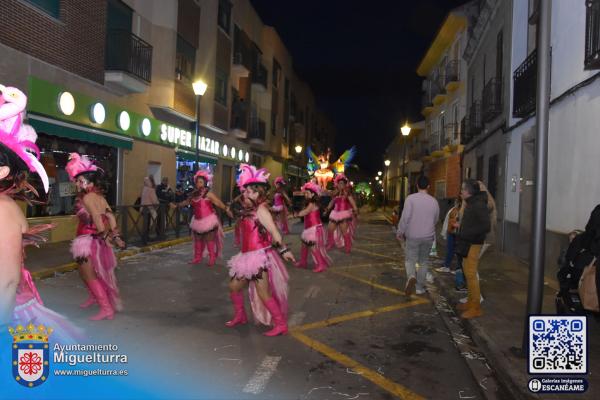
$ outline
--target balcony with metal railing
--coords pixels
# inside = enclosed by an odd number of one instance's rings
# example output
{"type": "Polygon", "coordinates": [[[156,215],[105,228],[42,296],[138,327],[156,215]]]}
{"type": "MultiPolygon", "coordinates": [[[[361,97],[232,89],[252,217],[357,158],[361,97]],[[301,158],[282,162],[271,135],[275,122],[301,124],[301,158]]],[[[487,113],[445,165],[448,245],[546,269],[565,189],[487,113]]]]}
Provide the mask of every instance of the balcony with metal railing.
{"type": "Polygon", "coordinates": [[[451,92],[455,90],[459,87],[460,81],[460,60],[451,60],[446,64],[445,69],[445,79],[444,79],[446,91],[451,92]]]}
{"type": "Polygon", "coordinates": [[[472,139],[472,137],[469,132],[468,128],[468,116],[466,116],[461,120],[460,127],[460,142],[463,146],[464,145],[468,144],[472,139]]]}
{"type": "Polygon", "coordinates": [[[483,91],[482,100],[482,116],[484,122],[489,122],[502,113],[503,104],[502,97],[502,79],[497,77],[495,78],[491,78],[485,86],[483,91]]]}
{"type": "Polygon", "coordinates": [[[266,143],[266,124],[264,120],[259,119],[255,121],[257,122],[251,124],[250,134],[248,138],[251,144],[262,146],[266,143]]]}
{"type": "Polygon", "coordinates": [[[458,144],[459,139],[460,125],[459,123],[449,123],[445,125],[444,129],[445,133],[444,138],[445,136],[445,145],[447,146],[451,146],[455,144],[458,144]]]}
{"type": "Polygon", "coordinates": [[[251,76],[252,80],[252,87],[262,92],[264,92],[267,90],[268,74],[267,68],[262,64],[258,64],[256,68],[253,71],[251,76]]]}
{"type": "Polygon", "coordinates": [[[432,101],[435,106],[443,104],[447,98],[447,94],[446,89],[444,85],[444,77],[439,75],[436,79],[431,82],[432,101]]]}
{"type": "Polygon", "coordinates": [[[481,103],[478,101],[472,103],[470,108],[465,119],[465,125],[464,134],[461,139],[461,143],[465,145],[471,141],[478,135],[482,132],[483,126],[481,116],[481,103]]]}
{"type": "Polygon", "coordinates": [[[535,111],[536,105],[537,71],[537,53],[535,49],[516,70],[513,75],[514,84],[513,113],[513,117],[518,118],[522,118],[535,111]]]}
{"type": "Polygon", "coordinates": [[[148,88],[151,81],[152,71],[152,59],[153,47],[143,40],[129,31],[125,30],[110,30],[107,32],[106,45],[105,68],[105,84],[124,94],[137,93],[143,92],[148,88]]]}
{"type": "Polygon", "coordinates": [[[433,106],[432,97],[431,98],[429,91],[424,91],[422,97],[422,115],[426,116],[430,114],[433,110],[433,106]]]}

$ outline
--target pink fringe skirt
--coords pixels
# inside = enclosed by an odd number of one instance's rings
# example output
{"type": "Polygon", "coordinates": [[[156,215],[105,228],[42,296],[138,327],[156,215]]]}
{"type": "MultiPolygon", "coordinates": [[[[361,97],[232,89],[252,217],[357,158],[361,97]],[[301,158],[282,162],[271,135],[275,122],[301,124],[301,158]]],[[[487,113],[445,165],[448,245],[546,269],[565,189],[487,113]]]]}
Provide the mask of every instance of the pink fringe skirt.
{"type": "Polygon", "coordinates": [[[80,235],[74,239],[71,245],[71,252],[75,260],[85,258],[90,262],[98,278],[106,290],[114,310],[121,311],[123,308],[116,277],[114,271],[117,265],[117,261],[112,247],[106,244],[105,240],[89,235],[80,235]]]}
{"type": "Polygon", "coordinates": [[[338,224],[334,232],[334,240],[336,247],[340,248],[345,246],[345,240],[344,236],[341,232],[341,227],[340,229],[339,223],[346,221],[348,226],[348,235],[351,241],[353,241],[355,231],[356,227],[356,222],[352,210],[339,211],[334,210],[330,213],[329,220],[338,224]]]}
{"type": "Polygon", "coordinates": [[[288,285],[289,275],[281,257],[274,248],[268,247],[263,249],[238,254],[228,261],[229,274],[232,278],[249,280],[249,297],[255,321],[265,325],[271,325],[272,318],[269,312],[258,295],[254,279],[261,273],[268,273],[269,284],[273,297],[277,302],[284,317],[287,318],[288,310],[288,285]]]}
{"type": "MultiPolygon", "coordinates": [[[[215,238],[217,250],[217,257],[220,258],[222,254],[223,245],[224,237],[224,233],[220,222],[216,214],[212,214],[208,216],[200,219],[192,218],[190,225],[191,230],[200,235],[215,231],[215,238]]],[[[208,252],[208,248],[205,249],[203,256],[208,252]]],[[[198,240],[195,237],[194,240],[198,240]]]]}
{"type": "Polygon", "coordinates": [[[32,322],[35,326],[42,324],[55,329],[50,338],[51,342],[56,342],[60,344],[72,344],[82,342],[84,339],[83,331],[79,328],[75,326],[65,317],[45,307],[28,270],[22,267],[21,280],[17,290],[16,305],[13,314],[13,324],[25,326],[32,322]]]}
{"type": "MultiPolygon", "coordinates": [[[[304,230],[301,235],[301,240],[305,245],[309,244],[313,247],[313,251],[318,251],[326,262],[329,267],[332,263],[332,259],[328,256],[326,249],[325,237],[325,233],[324,229],[322,225],[317,225],[310,228],[304,230]]],[[[313,259],[316,265],[318,263],[313,254],[313,259]]]]}

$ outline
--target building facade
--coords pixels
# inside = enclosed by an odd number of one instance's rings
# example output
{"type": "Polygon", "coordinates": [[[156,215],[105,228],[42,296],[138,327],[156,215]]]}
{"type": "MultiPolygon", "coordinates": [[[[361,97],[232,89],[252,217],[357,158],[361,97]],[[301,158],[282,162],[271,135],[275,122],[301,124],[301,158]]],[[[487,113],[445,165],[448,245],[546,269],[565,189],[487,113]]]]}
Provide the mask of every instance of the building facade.
{"type": "Polygon", "coordinates": [[[510,115],[510,105],[509,96],[511,84],[510,57],[510,40],[504,40],[510,37],[512,23],[511,16],[512,1],[508,0],[476,1],[472,27],[463,57],[467,64],[467,110],[463,125],[464,129],[462,140],[464,146],[462,167],[463,177],[476,179],[484,183],[497,203],[496,244],[501,245],[502,223],[504,216],[505,189],[503,184],[506,175],[504,165],[506,157],[506,139],[504,134],[510,115]]]}
{"type": "Polygon", "coordinates": [[[469,18],[474,6],[472,2],[453,10],[447,16],[417,69],[417,74],[424,78],[423,84],[422,113],[425,117],[425,130],[421,141],[427,144],[419,149],[420,153],[412,154],[417,158],[422,158],[424,171],[431,181],[430,193],[442,202],[454,198],[459,194],[461,171],[461,159],[463,148],[461,140],[464,128],[461,124],[466,114],[467,100],[467,63],[461,58],[469,40],[469,18]]]}
{"type": "MultiPolygon", "coordinates": [[[[140,194],[145,176],[153,175],[157,183],[166,176],[173,187],[176,183],[189,184],[198,148],[200,165],[215,173],[214,191],[226,202],[232,198],[237,169],[241,162],[249,162],[273,168],[273,176],[286,175],[291,160],[289,130],[284,129],[285,110],[291,103],[290,97],[285,98],[285,84],[289,80],[289,92],[307,92],[302,104],[314,114],[315,100],[306,85],[295,77],[290,57],[281,40],[264,40],[276,35],[274,28],[265,26],[248,0],[83,0],[0,0],[0,83],[24,89],[29,98],[27,117],[38,133],[43,163],[49,174],[52,185],[47,206],[26,209],[27,216],[57,223],[51,241],[69,240],[74,234],[73,216],[74,190],[64,170],[69,153],[75,151],[89,155],[104,169],[109,186],[107,197],[112,205],[132,205],[140,194]],[[198,79],[207,83],[207,89],[203,96],[196,96],[191,84],[198,79]],[[274,105],[276,109],[275,130],[271,125],[274,105]]],[[[307,146],[311,137],[297,134],[307,146]]]]}
{"type": "MultiPolygon", "coordinates": [[[[597,133],[600,84],[599,78],[600,38],[598,34],[600,25],[600,1],[551,2],[551,76],[548,145],[548,185],[546,235],[546,255],[548,260],[555,260],[561,247],[566,245],[567,233],[575,229],[583,229],[600,196],[600,185],[591,162],[600,144],[597,133]]],[[[535,185],[536,95],[537,62],[535,41],[538,16],[537,3],[524,1],[513,1],[512,58],[513,83],[511,94],[511,116],[507,133],[506,190],[507,194],[504,242],[506,251],[528,260],[533,214],[533,198],[535,185]]]]}

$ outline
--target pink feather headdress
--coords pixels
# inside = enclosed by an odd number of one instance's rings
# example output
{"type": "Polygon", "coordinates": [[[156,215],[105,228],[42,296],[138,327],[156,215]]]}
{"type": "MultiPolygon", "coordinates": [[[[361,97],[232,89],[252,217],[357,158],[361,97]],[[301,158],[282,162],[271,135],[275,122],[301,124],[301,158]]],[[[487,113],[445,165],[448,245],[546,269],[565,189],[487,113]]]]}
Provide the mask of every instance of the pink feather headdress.
{"type": "Polygon", "coordinates": [[[69,176],[71,181],[75,181],[78,175],[89,172],[96,172],[101,169],[91,160],[87,156],[76,153],[71,153],[69,157],[69,161],[66,166],[65,169],[69,176]]]}
{"type": "Polygon", "coordinates": [[[283,177],[279,176],[280,177],[275,178],[274,183],[275,185],[279,184],[282,185],[286,185],[286,182],[283,177]]]}
{"type": "Polygon", "coordinates": [[[322,192],[320,186],[312,182],[306,182],[301,188],[302,191],[310,191],[317,195],[318,196],[320,196],[322,192]]]}
{"type": "Polygon", "coordinates": [[[199,178],[203,178],[207,186],[210,186],[212,183],[213,175],[207,170],[201,169],[199,170],[198,170],[194,176],[194,182],[199,178]]]}
{"type": "Polygon", "coordinates": [[[49,180],[46,172],[40,161],[40,152],[38,147],[35,143],[37,140],[37,135],[34,129],[30,126],[22,123],[23,117],[27,102],[27,98],[23,92],[16,88],[12,87],[6,87],[0,84],[0,143],[13,152],[24,162],[30,171],[39,175],[43,184],[46,194],[49,189],[49,180]]]}
{"type": "Polygon", "coordinates": [[[246,164],[240,164],[240,175],[237,183],[244,187],[245,187],[251,184],[259,184],[268,185],[268,180],[270,173],[264,168],[258,169],[254,166],[246,164]]]}
{"type": "Polygon", "coordinates": [[[342,180],[346,181],[347,184],[349,181],[347,177],[343,174],[341,173],[337,175],[336,176],[334,180],[334,184],[338,185],[337,184],[338,182],[342,180]]]}

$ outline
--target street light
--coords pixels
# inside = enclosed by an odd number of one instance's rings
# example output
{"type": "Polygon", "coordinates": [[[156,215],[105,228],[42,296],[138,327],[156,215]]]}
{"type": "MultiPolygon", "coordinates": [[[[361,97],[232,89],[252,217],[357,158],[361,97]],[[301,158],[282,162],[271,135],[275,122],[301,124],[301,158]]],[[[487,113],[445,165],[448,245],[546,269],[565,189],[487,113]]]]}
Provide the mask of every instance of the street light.
{"type": "Polygon", "coordinates": [[[375,180],[378,181],[379,179],[378,175],[377,177],[376,175],[375,180]]]}
{"type": "Polygon", "coordinates": [[[196,97],[196,132],[195,155],[195,159],[194,172],[198,171],[199,167],[199,147],[200,125],[200,110],[199,112],[200,104],[200,99],[205,93],[207,89],[207,84],[200,79],[192,83],[193,90],[196,97]]]}
{"type": "Polygon", "coordinates": [[[390,160],[385,160],[384,163],[386,167],[390,167],[388,166],[392,163],[391,162],[390,160]]]}
{"type": "MultiPolygon", "coordinates": [[[[403,147],[402,167],[402,171],[401,182],[402,182],[400,204],[401,210],[403,210],[404,203],[405,185],[404,177],[405,173],[406,157],[406,140],[404,140],[403,147]]],[[[411,128],[406,121],[405,125],[401,127],[402,136],[408,137],[410,133],[411,128]]]]}
{"type": "Polygon", "coordinates": [[[378,171],[378,176],[381,176],[382,175],[382,171],[378,171]]]}
{"type": "Polygon", "coordinates": [[[302,152],[303,147],[299,145],[296,145],[295,147],[295,151],[298,155],[299,154],[302,152]]]}
{"type": "Polygon", "coordinates": [[[385,168],[384,187],[384,194],[383,209],[384,213],[386,209],[387,197],[387,192],[388,172],[388,168],[391,163],[392,162],[388,159],[387,158],[384,162],[385,168]]]}

